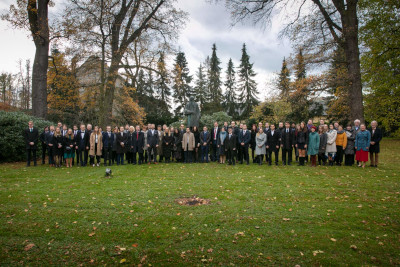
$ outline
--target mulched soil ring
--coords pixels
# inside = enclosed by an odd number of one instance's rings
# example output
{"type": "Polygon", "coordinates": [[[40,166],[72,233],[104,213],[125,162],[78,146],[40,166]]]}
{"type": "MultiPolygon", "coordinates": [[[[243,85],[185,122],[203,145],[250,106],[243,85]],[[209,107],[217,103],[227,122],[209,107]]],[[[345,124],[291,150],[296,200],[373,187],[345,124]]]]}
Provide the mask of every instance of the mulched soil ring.
{"type": "Polygon", "coordinates": [[[195,196],[187,198],[179,198],[175,200],[176,203],[180,205],[193,206],[207,205],[211,204],[211,201],[209,199],[205,199],[195,196]]]}

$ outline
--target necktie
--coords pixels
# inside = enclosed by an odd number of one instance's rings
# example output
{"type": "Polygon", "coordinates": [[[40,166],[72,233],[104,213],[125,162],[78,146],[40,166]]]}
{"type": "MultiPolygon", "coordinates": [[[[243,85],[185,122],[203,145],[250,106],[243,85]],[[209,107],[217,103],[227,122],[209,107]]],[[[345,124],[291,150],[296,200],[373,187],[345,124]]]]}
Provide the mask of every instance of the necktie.
{"type": "Polygon", "coordinates": [[[138,131],[137,133],[137,141],[138,139],[138,131]]]}
{"type": "Polygon", "coordinates": [[[30,132],[32,132],[32,128],[30,128],[30,132]]]}
{"type": "Polygon", "coordinates": [[[111,137],[111,133],[109,131],[108,135],[110,139],[111,137]]]}
{"type": "Polygon", "coordinates": [[[290,132],[288,131],[290,130],[286,129],[286,133],[290,132]]]}

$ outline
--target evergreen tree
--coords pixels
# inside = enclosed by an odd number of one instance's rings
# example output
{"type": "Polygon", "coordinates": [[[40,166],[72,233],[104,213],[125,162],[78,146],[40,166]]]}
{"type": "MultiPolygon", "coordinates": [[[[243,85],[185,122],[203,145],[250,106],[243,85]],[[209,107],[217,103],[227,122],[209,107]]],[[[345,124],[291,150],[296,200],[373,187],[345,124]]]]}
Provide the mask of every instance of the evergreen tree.
{"type": "Polygon", "coordinates": [[[296,65],[294,66],[296,79],[298,81],[302,79],[306,78],[306,66],[302,50],[302,48],[300,48],[298,53],[296,56],[296,65]]]}
{"type": "Polygon", "coordinates": [[[289,119],[293,121],[305,121],[309,119],[310,114],[309,110],[311,103],[309,100],[309,80],[306,76],[306,65],[302,51],[300,48],[295,58],[294,72],[296,78],[292,85],[292,91],[289,97],[289,102],[291,103],[292,111],[290,115],[289,114],[289,119]]]}
{"type": "Polygon", "coordinates": [[[173,76],[174,80],[173,87],[174,92],[173,96],[175,101],[177,105],[175,109],[175,114],[177,115],[183,112],[183,110],[187,103],[189,98],[189,95],[194,93],[191,88],[190,84],[192,80],[192,76],[189,73],[188,64],[184,52],[178,52],[174,63],[173,76]]]}
{"type": "Polygon", "coordinates": [[[154,98],[155,93],[154,88],[154,83],[152,71],[149,71],[147,77],[147,81],[145,81],[145,92],[143,93],[149,97],[154,98]]]}
{"type": "Polygon", "coordinates": [[[157,69],[159,73],[156,82],[157,91],[159,95],[161,101],[165,102],[168,107],[169,104],[169,98],[171,95],[171,90],[168,84],[169,84],[169,77],[168,72],[166,68],[165,59],[164,53],[161,53],[160,56],[159,61],[158,59],[157,69]]]}
{"type": "Polygon", "coordinates": [[[207,83],[206,78],[204,72],[204,68],[201,63],[196,74],[196,78],[194,90],[195,92],[195,101],[200,103],[200,108],[202,111],[207,100],[207,83]]]}
{"type": "Polygon", "coordinates": [[[141,96],[145,95],[146,87],[145,73],[144,73],[143,69],[140,69],[138,75],[137,79],[136,80],[136,92],[139,97],[139,101],[141,96]]]}
{"type": "Polygon", "coordinates": [[[249,55],[247,53],[245,44],[243,44],[242,52],[241,63],[239,67],[239,83],[238,88],[240,93],[239,98],[243,101],[241,104],[241,114],[240,114],[242,118],[248,118],[252,111],[253,107],[259,104],[258,96],[257,84],[254,78],[256,74],[253,69],[253,65],[250,61],[249,55]]]}
{"type": "Polygon", "coordinates": [[[234,65],[232,61],[232,59],[229,59],[228,65],[227,65],[225,87],[225,94],[224,107],[226,111],[231,117],[236,118],[237,116],[237,105],[236,84],[236,74],[234,69],[234,65]]]}
{"type": "Polygon", "coordinates": [[[213,44],[212,49],[212,53],[210,61],[208,72],[210,100],[210,104],[207,110],[207,112],[212,113],[217,112],[222,110],[222,105],[221,107],[222,99],[222,84],[220,76],[221,76],[221,68],[220,66],[221,62],[217,55],[216,50],[217,50],[216,45],[217,44],[213,44]]]}
{"type": "Polygon", "coordinates": [[[287,63],[285,57],[283,60],[281,71],[279,75],[278,82],[278,88],[280,92],[280,98],[285,100],[287,101],[289,96],[290,90],[290,72],[287,66],[287,63]]]}

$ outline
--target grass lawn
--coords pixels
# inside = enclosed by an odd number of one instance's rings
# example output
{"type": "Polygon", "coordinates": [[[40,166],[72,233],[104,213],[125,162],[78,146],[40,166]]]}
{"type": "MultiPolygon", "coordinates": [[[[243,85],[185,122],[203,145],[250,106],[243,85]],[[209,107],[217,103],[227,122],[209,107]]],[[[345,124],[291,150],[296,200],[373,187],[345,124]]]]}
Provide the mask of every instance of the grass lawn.
{"type": "Polygon", "coordinates": [[[112,166],[113,178],[109,179],[104,178],[105,167],[67,168],[56,169],[42,166],[26,168],[24,163],[0,164],[0,264],[41,266],[54,265],[115,265],[119,264],[151,266],[224,265],[290,266],[331,265],[400,265],[400,140],[385,139],[381,145],[380,168],[334,167],[318,167],[238,165],[234,167],[215,164],[166,164],[134,166],[112,166]],[[180,206],[175,199],[194,195],[211,200],[210,205],[194,206],[180,206]]]}

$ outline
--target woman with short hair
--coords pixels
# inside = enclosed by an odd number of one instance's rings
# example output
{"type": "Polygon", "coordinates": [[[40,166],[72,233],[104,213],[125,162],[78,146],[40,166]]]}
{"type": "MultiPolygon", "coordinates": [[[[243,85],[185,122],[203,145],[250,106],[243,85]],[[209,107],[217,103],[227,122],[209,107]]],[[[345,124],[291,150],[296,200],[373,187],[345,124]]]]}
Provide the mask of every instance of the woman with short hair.
{"type": "Polygon", "coordinates": [[[325,153],[328,158],[329,164],[331,166],[333,166],[334,161],[336,154],[337,151],[336,146],[337,131],[334,129],[334,125],[330,123],[329,128],[329,129],[327,133],[327,138],[326,153],[325,153]]]}
{"type": "Polygon", "coordinates": [[[308,129],[306,126],[304,121],[303,120],[300,124],[300,128],[297,133],[296,141],[296,145],[294,146],[298,149],[299,157],[299,166],[304,166],[308,141],[308,129]]]}
{"type": "Polygon", "coordinates": [[[261,164],[262,166],[263,156],[265,153],[266,155],[266,149],[267,135],[264,133],[263,128],[259,128],[258,132],[256,135],[255,139],[255,143],[256,149],[255,147],[256,160],[260,166],[261,164]]]}
{"type": "Polygon", "coordinates": [[[90,147],[89,152],[90,160],[90,164],[94,167],[96,166],[94,160],[94,158],[96,158],[97,164],[97,166],[100,166],[100,160],[101,158],[103,145],[102,140],[102,135],[99,130],[99,126],[95,126],[90,136],[90,143],[89,141],[90,147]]]}
{"type": "Polygon", "coordinates": [[[217,137],[217,146],[219,158],[219,163],[221,164],[225,164],[226,160],[226,155],[224,146],[224,142],[227,135],[227,133],[224,127],[222,127],[220,133],[217,137]]]}
{"type": "Polygon", "coordinates": [[[69,128],[66,135],[64,137],[64,148],[65,146],[64,153],[64,157],[66,164],[66,166],[67,168],[72,167],[72,162],[75,154],[74,147],[76,144],[75,145],[75,140],[73,132],[71,128],[69,128]]]}
{"type": "Polygon", "coordinates": [[[360,126],[360,130],[356,137],[355,145],[356,153],[356,160],[360,162],[359,163],[358,167],[366,168],[365,167],[365,165],[368,160],[368,153],[370,146],[371,139],[371,135],[369,131],[366,128],[365,124],[361,124],[360,126]]]}
{"type": "Polygon", "coordinates": [[[320,141],[318,155],[318,162],[320,166],[322,162],[322,164],[324,167],[326,163],[326,158],[325,154],[327,142],[327,136],[324,125],[319,125],[318,130],[319,138],[320,136],[320,141]]]}
{"type": "Polygon", "coordinates": [[[55,167],[61,167],[62,162],[63,150],[63,137],[61,131],[59,127],[56,127],[55,130],[52,140],[53,148],[53,154],[55,167]]]}
{"type": "Polygon", "coordinates": [[[162,139],[162,152],[165,158],[166,163],[170,163],[174,140],[173,134],[171,133],[169,128],[165,128],[164,133],[162,139]]]}

